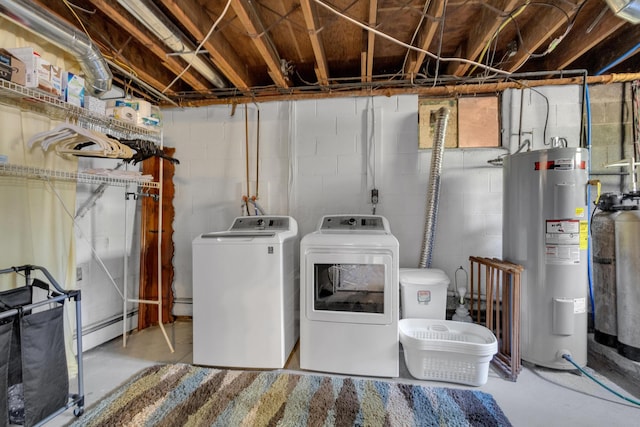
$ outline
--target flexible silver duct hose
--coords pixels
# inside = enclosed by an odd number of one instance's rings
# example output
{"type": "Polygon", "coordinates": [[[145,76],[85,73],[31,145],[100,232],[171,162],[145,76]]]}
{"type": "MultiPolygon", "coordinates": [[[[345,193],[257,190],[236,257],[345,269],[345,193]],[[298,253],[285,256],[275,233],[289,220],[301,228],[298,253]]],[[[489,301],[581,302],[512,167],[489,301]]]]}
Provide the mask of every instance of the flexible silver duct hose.
{"type": "Polygon", "coordinates": [[[45,13],[42,9],[30,2],[22,1],[0,0],[0,15],[20,26],[39,35],[57,46],[74,55],[85,75],[85,87],[90,94],[97,97],[110,90],[112,82],[112,74],[105,60],[98,49],[84,33],[80,32],[64,21],[54,16],[45,13]]]}
{"type": "Polygon", "coordinates": [[[442,106],[436,113],[437,114],[434,139],[434,143],[432,151],[431,166],[428,191],[423,241],[419,266],[421,268],[430,268],[431,266],[437,219],[438,202],[440,190],[440,176],[445,143],[446,131],[450,110],[442,106]]]}

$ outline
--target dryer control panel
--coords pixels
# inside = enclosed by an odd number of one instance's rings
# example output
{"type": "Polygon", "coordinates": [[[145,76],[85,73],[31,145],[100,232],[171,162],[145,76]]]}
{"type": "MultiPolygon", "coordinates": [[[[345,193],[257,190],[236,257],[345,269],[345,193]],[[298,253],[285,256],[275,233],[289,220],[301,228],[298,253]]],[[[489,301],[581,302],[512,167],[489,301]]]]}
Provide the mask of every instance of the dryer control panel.
{"type": "Polygon", "coordinates": [[[388,232],[388,226],[383,217],[370,215],[340,215],[336,216],[324,216],[319,230],[326,231],[330,230],[335,231],[359,231],[368,232],[375,231],[388,232]]]}

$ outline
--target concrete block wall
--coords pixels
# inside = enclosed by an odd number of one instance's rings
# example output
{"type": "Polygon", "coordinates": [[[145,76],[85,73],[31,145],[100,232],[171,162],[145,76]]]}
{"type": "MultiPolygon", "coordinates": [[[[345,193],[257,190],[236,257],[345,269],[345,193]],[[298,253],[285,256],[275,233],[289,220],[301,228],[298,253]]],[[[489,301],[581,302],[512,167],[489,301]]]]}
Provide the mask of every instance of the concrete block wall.
{"type": "MultiPolygon", "coordinates": [[[[301,236],[313,231],[324,214],[368,214],[373,212],[369,191],[375,187],[380,191],[376,213],[385,216],[400,244],[400,267],[418,266],[424,232],[424,219],[432,150],[418,150],[418,97],[413,95],[387,97],[328,99],[260,104],[260,188],[265,187],[264,206],[268,214],[290,215],[297,219],[301,236]]],[[[191,242],[199,233],[227,228],[234,217],[240,214],[240,200],[245,184],[245,134],[244,109],[239,106],[233,115],[231,106],[212,106],[198,109],[176,109],[165,111],[165,144],[176,148],[175,156],[180,160],[174,180],[176,188],[174,232],[175,252],[175,315],[190,315],[191,281],[191,242]]],[[[460,265],[467,269],[469,255],[496,257],[501,256],[502,171],[486,162],[504,153],[504,149],[446,149],[441,174],[441,194],[432,268],[442,268],[453,281],[455,271],[460,265]]],[[[256,160],[254,146],[255,106],[249,106],[250,173],[252,178],[256,160]]]]}
{"type": "Polygon", "coordinates": [[[576,84],[567,86],[550,86],[520,89],[512,89],[505,91],[502,95],[501,115],[502,127],[502,142],[504,147],[508,147],[512,153],[517,151],[519,144],[527,140],[531,141],[530,150],[537,150],[550,148],[550,141],[552,137],[566,138],[568,147],[579,147],[581,134],[580,126],[583,105],[582,98],[582,88],[576,84]]]}
{"type": "Polygon", "coordinates": [[[255,105],[233,107],[228,105],[164,111],[164,144],[177,148],[174,155],[181,163],[175,167],[174,183],[175,187],[174,250],[174,316],[188,316],[192,314],[191,305],[192,261],[191,250],[192,240],[202,233],[227,229],[235,217],[242,215],[242,196],[254,196],[256,192],[256,163],[257,159],[259,203],[267,213],[275,215],[288,215],[289,150],[288,119],[289,104],[284,102],[255,105]],[[246,187],[248,168],[250,185],[248,195],[246,187]],[[258,111],[260,116],[260,128],[257,127],[258,111]],[[249,160],[247,169],[247,151],[249,160]]]}
{"type": "Polygon", "coordinates": [[[592,178],[600,180],[602,185],[602,192],[626,192],[630,190],[631,181],[628,168],[605,167],[606,164],[614,163],[624,159],[630,159],[633,155],[633,128],[631,83],[616,83],[618,84],[594,85],[589,87],[589,94],[591,103],[592,137],[591,164],[592,178]]]}
{"type": "MultiPolygon", "coordinates": [[[[248,105],[250,193],[255,191],[257,113],[260,108],[260,202],[269,214],[291,215],[299,221],[301,236],[315,229],[322,214],[371,213],[370,190],[375,187],[380,191],[376,213],[386,216],[400,244],[400,266],[417,267],[421,250],[432,150],[419,150],[417,133],[418,97],[409,95],[390,97],[350,98],[248,105]]],[[[576,86],[504,92],[501,102],[501,132],[504,149],[445,149],[441,174],[441,190],[433,266],[445,270],[453,283],[458,266],[468,269],[469,255],[500,257],[502,244],[502,168],[490,166],[489,161],[517,148],[520,130],[533,139],[533,149],[545,148],[543,135],[566,136],[571,147],[579,140],[581,90],[576,86]],[[521,104],[523,113],[522,130],[519,125],[521,104]]],[[[246,144],[244,107],[214,106],[200,108],[164,110],[164,144],[176,148],[175,198],[174,315],[191,315],[191,241],[202,232],[226,229],[240,212],[241,196],[246,193],[246,144]]],[[[89,243],[79,236],[76,256],[84,278],[77,284],[83,291],[83,324],[93,333],[83,341],[88,348],[122,334],[122,301],[91,252],[89,242],[99,254],[121,289],[123,282],[123,260],[128,257],[130,293],[137,292],[139,210],[124,201],[122,188],[109,188],[91,211],[78,223],[89,243]],[[123,229],[125,204],[129,221],[126,237],[123,229]]],[[[601,165],[627,157],[632,153],[631,93],[629,84],[590,86],[591,111],[593,123],[592,166],[594,172],[619,172],[617,168],[602,170],[601,165]]],[[[620,191],[621,175],[593,176],[603,181],[603,191],[620,191]]],[[[80,207],[95,188],[79,185],[77,203],[80,207]]],[[[114,166],[97,160],[81,159],[81,168],[114,166]]],[[[626,176],[621,185],[626,188],[629,180],[626,176]]]]}

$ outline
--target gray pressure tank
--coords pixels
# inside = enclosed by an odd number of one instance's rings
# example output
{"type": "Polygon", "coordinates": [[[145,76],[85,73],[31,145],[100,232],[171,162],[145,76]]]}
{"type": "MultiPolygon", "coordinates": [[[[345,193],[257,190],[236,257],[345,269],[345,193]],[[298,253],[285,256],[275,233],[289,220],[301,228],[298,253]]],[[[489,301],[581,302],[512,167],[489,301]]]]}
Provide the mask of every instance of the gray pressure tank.
{"type": "Polygon", "coordinates": [[[635,210],[620,213],[615,220],[616,275],[617,299],[618,352],[625,357],[634,361],[640,361],[640,212],[635,210]]]}
{"type": "Polygon", "coordinates": [[[617,349],[617,316],[616,273],[615,226],[615,219],[620,214],[621,210],[605,210],[595,213],[591,222],[593,275],[594,323],[594,338],[597,342],[617,349]]]}

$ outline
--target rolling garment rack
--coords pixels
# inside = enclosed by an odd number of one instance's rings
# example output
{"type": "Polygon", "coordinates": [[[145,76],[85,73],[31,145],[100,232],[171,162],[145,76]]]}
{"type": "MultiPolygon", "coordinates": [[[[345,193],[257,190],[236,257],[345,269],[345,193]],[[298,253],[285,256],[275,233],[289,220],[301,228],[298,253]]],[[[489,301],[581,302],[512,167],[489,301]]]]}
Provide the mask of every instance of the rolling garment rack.
{"type": "MultiPolygon", "coordinates": [[[[121,138],[146,140],[158,145],[162,150],[163,138],[161,130],[153,130],[87,110],[67,103],[45,93],[21,86],[9,81],[0,79],[0,104],[16,107],[22,110],[33,111],[56,120],[68,121],[73,120],[77,125],[87,129],[93,129],[121,138]]],[[[128,185],[134,184],[141,188],[158,188],[160,202],[163,194],[162,183],[162,166],[160,170],[159,183],[135,177],[130,178],[114,177],[74,172],[68,172],[4,163],[0,163],[0,176],[22,177],[42,180],[48,182],[54,180],[73,181],[85,183],[125,187],[125,198],[128,185]]],[[[112,284],[123,301],[124,311],[122,316],[123,328],[123,346],[126,347],[127,303],[149,304],[158,306],[158,323],[170,351],[175,352],[162,321],[162,279],[161,236],[159,236],[157,253],[158,261],[158,298],[154,300],[127,298],[127,290],[126,271],[122,291],[118,287],[104,264],[91,247],[92,251],[100,265],[107,274],[112,284]]],[[[159,212],[158,228],[162,231],[162,208],[159,212]]],[[[73,219],[73,215],[64,205],[63,207],[73,219]]],[[[79,228],[74,219],[74,227],[79,228]]],[[[125,257],[125,270],[127,266],[125,257]]]]}
{"type": "Polygon", "coordinates": [[[63,308],[66,300],[75,301],[76,330],[81,331],[81,290],[64,290],[44,267],[33,265],[24,265],[0,270],[0,274],[12,273],[23,276],[25,280],[24,286],[0,292],[0,386],[0,425],[21,424],[25,426],[40,426],[75,405],[74,414],[78,417],[84,413],[84,396],[82,350],[82,332],[78,333],[76,343],[78,373],[77,378],[77,393],[69,393],[69,379],[65,346],[63,308]],[[35,270],[41,271],[48,283],[38,278],[32,278],[31,273],[35,270]],[[9,395],[20,403],[17,408],[8,407],[9,395]]]}

